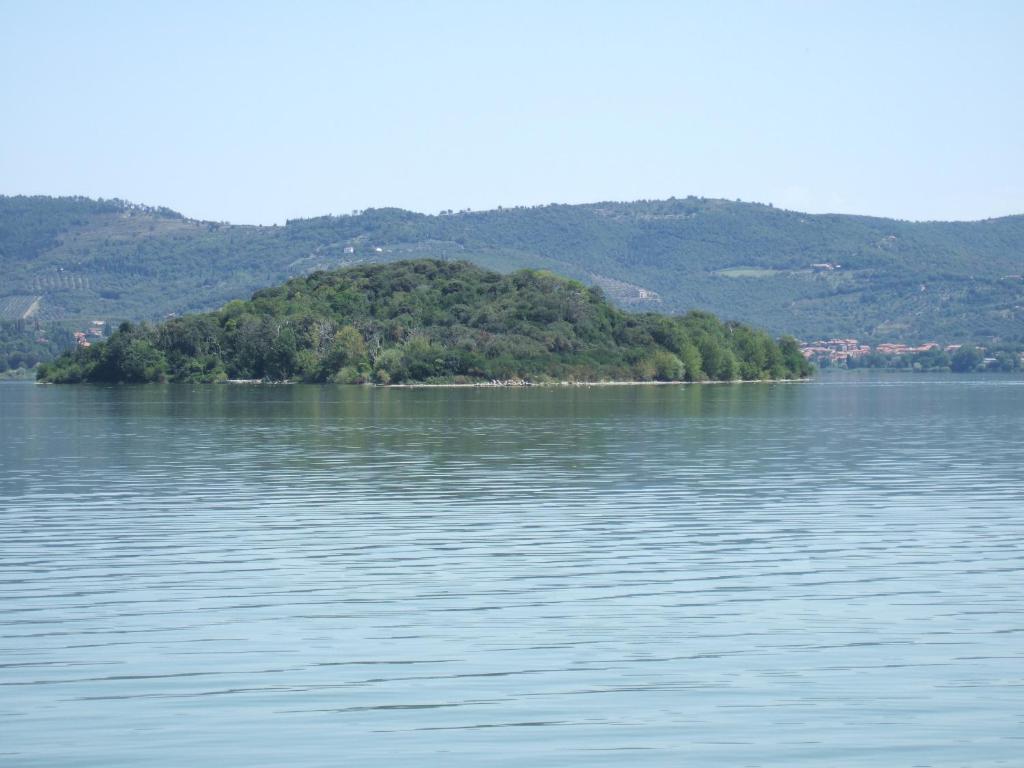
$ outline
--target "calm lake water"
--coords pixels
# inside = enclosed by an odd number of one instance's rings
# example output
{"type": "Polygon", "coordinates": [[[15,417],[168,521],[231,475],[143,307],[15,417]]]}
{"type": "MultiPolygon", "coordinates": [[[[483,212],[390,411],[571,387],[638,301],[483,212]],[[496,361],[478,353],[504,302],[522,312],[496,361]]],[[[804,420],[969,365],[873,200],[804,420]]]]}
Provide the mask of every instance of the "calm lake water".
{"type": "Polygon", "coordinates": [[[292,386],[0,387],[0,764],[31,766],[992,766],[1024,766],[1024,380],[1018,377],[826,376],[811,384],[501,390],[409,390],[292,386]]]}

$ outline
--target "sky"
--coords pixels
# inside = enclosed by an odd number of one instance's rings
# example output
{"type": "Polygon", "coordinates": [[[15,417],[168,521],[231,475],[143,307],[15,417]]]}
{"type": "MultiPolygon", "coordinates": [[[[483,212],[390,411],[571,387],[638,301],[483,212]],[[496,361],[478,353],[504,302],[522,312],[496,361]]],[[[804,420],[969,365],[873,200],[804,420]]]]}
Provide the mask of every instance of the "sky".
{"type": "Polygon", "coordinates": [[[747,200],[803,211],[867,214],[917,220],[971,220],[1024,212],[1024,2],[739,0],[442,2],[147,2],[0,0],[0,194],[85,195],[167,206],[194,218],[256,224],[391,205],[429,213],[449,209],[699,196],[747,200]]]}

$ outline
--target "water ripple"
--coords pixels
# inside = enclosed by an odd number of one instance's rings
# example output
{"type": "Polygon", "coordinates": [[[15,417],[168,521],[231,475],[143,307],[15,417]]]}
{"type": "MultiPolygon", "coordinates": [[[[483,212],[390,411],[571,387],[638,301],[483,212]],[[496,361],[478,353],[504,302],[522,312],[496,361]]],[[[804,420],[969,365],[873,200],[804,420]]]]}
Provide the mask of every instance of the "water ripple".
{"type": "Polygon", "coordinates": [[[1000,377],[864,377],[801,385],[547,390],[391,390],[325,387],[251,388],[209,387],[64,388],[0,384],[0,714],[4,719],[0,764],[100,766],[407,764],[421,766],[675,765],[740,766],[1017,766],[1024,713],[1024,380],[1000,377]]]}

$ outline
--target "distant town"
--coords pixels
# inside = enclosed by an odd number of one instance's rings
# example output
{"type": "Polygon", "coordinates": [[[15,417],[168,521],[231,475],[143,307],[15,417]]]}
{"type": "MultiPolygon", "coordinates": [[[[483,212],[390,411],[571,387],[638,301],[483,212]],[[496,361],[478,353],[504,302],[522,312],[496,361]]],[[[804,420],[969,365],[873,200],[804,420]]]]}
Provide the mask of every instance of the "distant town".
{"type": "MultiPolygon", "coordinates": [[[[77,346],[82,347],[88,347],[92,345],[90,340],[102,340],[105,336],[106,322],[102,320],[93,320],[88,328],[84,331],[75,331],[73,335],[77,346]]],[[[40,341],[45,341],[45,339],[40,339],[40,341]]]]}
{"type": "Polygon", "coordinates": [[[805,358],[819,365],[844,366],[850,361],[866,357],[874,352],[884,355],[902,356],[942,349],[946,354],[954,354],[962,345],[954,344],[943,346],[933,341],[919,346],[911,346],[899,343],[880,343],[873,349],[870,345],[862,344],[855,338],[836,338],[832,339],[801,343],[801,351],[805,358]]]}
{"type": "Polygon", "coordinates": [[[1010,371],[1024,368],[1024,353],[1017,349],[990,349],[980,346],[960,344],[942,345],[936,342],[930,342],[916,346],[892,342],[880,343],[873,347],[859,342],[856,338],[835,338],[800,343],[800,351],[806,359],[821,368],[849,368],[872,367],[909,368],[931,370],[951,369],[956,370],[999,370],[1010,371]]]}

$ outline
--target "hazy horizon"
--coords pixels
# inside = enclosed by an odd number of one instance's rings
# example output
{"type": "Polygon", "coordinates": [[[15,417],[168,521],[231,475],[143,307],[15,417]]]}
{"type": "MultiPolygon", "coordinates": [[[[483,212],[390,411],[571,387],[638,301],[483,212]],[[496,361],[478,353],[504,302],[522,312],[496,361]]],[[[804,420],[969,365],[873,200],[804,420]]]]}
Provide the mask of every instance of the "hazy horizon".
{"type": "Polygon", "coordinates": [[[999,0],[971,6],[951,2],[848,5],[836,2],[647,2],[628,7],[605,3],[488,5],[463,2],[366,4],[315,2],[285,8],[272,3],[142,4],[105,0],[89,4],[0,0],[6,23],[0,31],[0,90],[9,118],[0,125],[0,193],[114,197],[173,208],[198,219],[261,225],[370,207],[395,207],[424,212],[697,195],[760,202],[808,213],[841,213],[923,221],[976,220],[1024,213],[1024,104],[1013,95],[1024,91],[1024,5],[999,0]]]}

